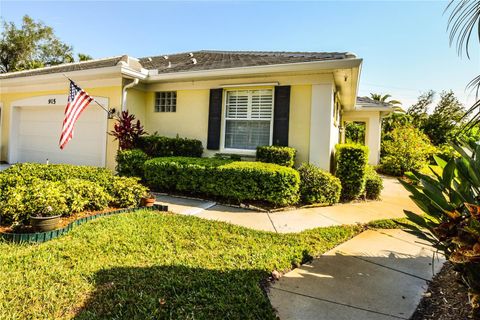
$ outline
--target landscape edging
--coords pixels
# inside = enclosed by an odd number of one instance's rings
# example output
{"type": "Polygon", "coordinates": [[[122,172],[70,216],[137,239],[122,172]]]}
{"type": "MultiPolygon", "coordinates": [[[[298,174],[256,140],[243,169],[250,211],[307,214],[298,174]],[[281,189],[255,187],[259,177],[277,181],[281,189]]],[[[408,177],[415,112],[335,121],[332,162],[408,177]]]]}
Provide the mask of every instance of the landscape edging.
{"type": "Polygon", "coordinates": [[[8,242],[19,243],[42,243],[56,238],[70,231],[76,226],[78,226],[84,223],[98,218],[115,214],[133,212],[140,210],[147,210],[168,211],[168,206],[162,205],[155,205],[152,207],[140,207],[120,209],[108,212],[101,213],[94,215],[86,217],[81,218],[73,221],[64,227],[59,229],[54,230],[45,232],[27,233],[0,233],[0,239],[8,242]]]}

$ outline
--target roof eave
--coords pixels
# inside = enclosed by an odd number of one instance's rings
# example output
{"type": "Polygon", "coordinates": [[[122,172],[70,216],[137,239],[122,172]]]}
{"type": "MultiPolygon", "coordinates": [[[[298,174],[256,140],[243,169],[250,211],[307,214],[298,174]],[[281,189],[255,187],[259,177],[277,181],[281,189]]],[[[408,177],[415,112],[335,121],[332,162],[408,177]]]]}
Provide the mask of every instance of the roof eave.
{"type": "Polygon", "coordinates": [[[354,58],[349,58],[347,59],[331,60],[308,62],[256,66],[229,68],[180,72],[164,73],[157,74],[153,71],[150,71],[149,76],[145,81],[149,82],[178,81],[196,79],[215,78],[236,75],[252,75],[278,73],[285,72],[306,71],[336,69],[344,69],[357,68],[360,66],[362,59],[354,58]]]}

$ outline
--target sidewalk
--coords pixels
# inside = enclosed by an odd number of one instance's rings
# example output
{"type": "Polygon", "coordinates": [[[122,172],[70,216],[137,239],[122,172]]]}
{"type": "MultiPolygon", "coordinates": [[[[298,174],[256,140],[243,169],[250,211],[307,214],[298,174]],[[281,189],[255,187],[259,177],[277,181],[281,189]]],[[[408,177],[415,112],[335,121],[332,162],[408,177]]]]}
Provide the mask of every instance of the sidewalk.
{"type": "Polygon", "coordinates": [[[443,257],[436,258],[432,267],[432,257],[435,251],[429,244],[401,230],[368,230],[328,252],[319,258],[286,274],[270,288],[269,297],[281,320],[296,319],[345,320],[349,319],[366,320],[410,319],[428,286],[427,282],[440,270],[444,261],[443,257]]]}
{"type": "Polygon", "coordinates": [[[404,217],[404,209],[415,211],[419,210],[410,198],[408,193],[395,178],[383,177],[385,187],[382,192],[381,201],[372,201],[342,204],[326,207],[308,208],[270,213],[218,205],[215,202],[181,198],[164,195],[157,195],[158,203],[168,205],[170,211],[181,214],[193,215],[206,219],[222,221],[255,229],[283,233],[296,232],[317,227],[323,227],[346,224],[365,223],[373,220],[404,217]]]}

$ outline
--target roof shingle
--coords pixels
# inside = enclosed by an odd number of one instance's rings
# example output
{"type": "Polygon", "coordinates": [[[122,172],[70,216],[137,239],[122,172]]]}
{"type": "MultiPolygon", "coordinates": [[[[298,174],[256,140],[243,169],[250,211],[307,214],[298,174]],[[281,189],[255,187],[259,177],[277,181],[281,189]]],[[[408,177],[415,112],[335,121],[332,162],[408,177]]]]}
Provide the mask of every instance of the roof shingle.
{"type": "Polygon", "coordinates": [[[232,68],[271,65],[332,60],[354,58],[355,55],[345,52],[274,52],[252,51],[205,51],[197,51],[189,53],[181,53],[169,55],[140,58],[140,63],[147,69],[156,69],[160,73],[170,73],[181,72],[232,68]]]}

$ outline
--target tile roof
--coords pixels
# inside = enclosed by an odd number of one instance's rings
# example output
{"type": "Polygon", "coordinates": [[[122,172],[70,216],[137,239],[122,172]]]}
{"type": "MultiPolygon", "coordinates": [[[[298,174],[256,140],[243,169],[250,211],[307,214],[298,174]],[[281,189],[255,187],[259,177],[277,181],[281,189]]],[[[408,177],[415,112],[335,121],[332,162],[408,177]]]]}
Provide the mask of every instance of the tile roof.
{"type": "MultiPolygon", "coordinates": [[[[158,73],[169,73],[218,69],[259,66],[295,63],[334,60],[338,60],[350,58],[357,58],[354,54],[346,52],[278,52],[256,51],[205,51],[198,51],[140,58],[139,60],[141,67],[151,70],[158,70],[158,73]]],[[[0,74],[0,79],[5,79],[49,74],[109,67],[115,66],[122,60],[128,63],[128,57],[127,55],[113,57],[93,60],[82,62],[77,62],[35,69],[3,74],[0,74]]]]}
{"type": "Polygon", "coordinates": [[[375,100],[374,100],[369,97],[357,97],[357,104],[361,104],[363,105],[370,104],[371,106],[382,107],[387,107],[391,108],[392,106],[388,103],[375,100]]]}
{"type": "Polygon", "coordinates": [[[273,52],[251,51],[197,51],[189,53],[181,53],[169,55],[140,58],[140,63],[147,69],[156,69],[160,73],[169,73],[206,70],[246,67],[285,64],[294,63],[344,59],[349,58],[354,58],[355,55],[345,52],[273,52]]]}
{"type": "Polygon", "coordinates": [[[41,75],[59,73],[75,71],[108,67],[111,67],[117,65],[117,63],[123,60],[126,61],[126,56],[115,56],[117,57],[112,57],[92,60],[80,62],[69,63],[63,64],[47,67],[22,71],[8,73],[4,74],[0,74],[0,79],[5,79],[41,75]]]}

